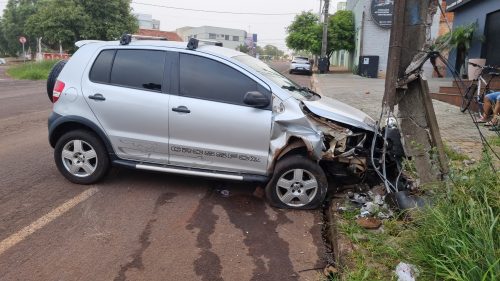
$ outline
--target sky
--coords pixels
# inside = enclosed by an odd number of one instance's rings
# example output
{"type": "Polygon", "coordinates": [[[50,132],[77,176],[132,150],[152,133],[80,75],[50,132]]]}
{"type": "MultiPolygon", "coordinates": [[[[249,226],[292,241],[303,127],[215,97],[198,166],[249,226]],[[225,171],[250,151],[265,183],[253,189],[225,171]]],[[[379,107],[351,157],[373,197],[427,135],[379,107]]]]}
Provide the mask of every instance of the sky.
{"type": "MultiPolygon", "coordinates": [[[[131,6],[134,13],[140,13],[151,14],[154,19],[160,20],[160,29],[166,31],[175,31],[175,29],[185,26],[193,26],[193,27],[206,25],[230,28],[242,29],[252,33],[258,33],[258,43],[261,47],[267,44],[272,44],[281,49],[285,49],[286,28],[294,18],[294,14],[298,14],[302,11],[308,11],[319,12],[319,0],[254,0],[250,1],[230,0],[211,0],[207,1],[197,0],[133,0],[131,6]],[[259,13],[277,14],[292,13],[291,15],[268,16],[254,15],[228,14],[207,13],[203,12],[177,10],[160,7],[149,6],[144,4],[150,4],[202,10],[259,13]]],[[[332,0],[330,6],[330,13],[334,13],[338,4],[342,0],[332,0]]],[[[5,0],[0,0],[0,9],[2,12],[7,2],[5,0]]]]}

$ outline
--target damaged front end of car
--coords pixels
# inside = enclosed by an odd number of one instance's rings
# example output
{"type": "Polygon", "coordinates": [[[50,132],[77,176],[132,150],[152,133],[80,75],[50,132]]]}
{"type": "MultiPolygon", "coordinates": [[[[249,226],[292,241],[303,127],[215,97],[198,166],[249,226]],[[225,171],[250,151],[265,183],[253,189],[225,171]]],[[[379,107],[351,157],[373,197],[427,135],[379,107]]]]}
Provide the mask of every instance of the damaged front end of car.
{"type": "Polygon", "coordinates": [[[331,179],[338,185],[351,184],[363,181],[370,183],[377,184],[381,182],[384,177],[394,183],[399,180],[401,163],[404,157],[404,152],[398,129],[394,122],[386,122],[386,126],[380,129],[375,121],[363,112],[335,100],[322,97],[320,101],[301,101],[299,109],[293,108],[276,116],[273,128],[271,143],[271,161],[275,162],[288,153],[295,151],[301,153],[306,152],[310,158],[317,161],[331,179]],[[385,176],[381,177],[381,173],[385,176]]]}

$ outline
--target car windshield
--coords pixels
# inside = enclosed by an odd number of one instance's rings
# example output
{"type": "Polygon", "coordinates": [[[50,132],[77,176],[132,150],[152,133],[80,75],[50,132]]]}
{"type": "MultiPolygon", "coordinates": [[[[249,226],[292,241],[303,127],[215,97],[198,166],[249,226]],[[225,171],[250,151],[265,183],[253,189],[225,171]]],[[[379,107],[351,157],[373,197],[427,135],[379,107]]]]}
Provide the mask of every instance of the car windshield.
{"type": "Polygon", "coordinates": [[[258,59],[255,58],[248,55],[241,55],[233,57],[233,58],[246,65],[253,69],[264,76],[269,79],[282,88],[288,90],[293,97],[299,100],[309,100],[316,96],[311,90],[301,86],[295,83],[277,71],[272,68],[267,64],[258,59]]]}

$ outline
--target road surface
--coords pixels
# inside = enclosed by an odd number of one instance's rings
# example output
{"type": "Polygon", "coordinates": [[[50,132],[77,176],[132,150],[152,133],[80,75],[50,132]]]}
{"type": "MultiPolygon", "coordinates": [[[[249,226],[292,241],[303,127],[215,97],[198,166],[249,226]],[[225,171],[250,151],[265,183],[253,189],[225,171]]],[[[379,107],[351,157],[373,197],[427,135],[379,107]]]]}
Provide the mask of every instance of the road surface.
{"type": "MultiPolygon", "coordinates": [[[[320,211],[289,211],[270,208],[253,185],[119,169],[113,169],[103,182],[92,186],[75,185],[65,180],[56,169],[53,158],[53,151],[47,140],[47,118],[52,108],[46,94],[44,82],[11,80],[4,75],[5,67],[0,67],[0,186],[0,280],[319,280],[318,268],[324,267],[324,253],[320,230],[322,222],[320,211]]],[[[292,75],[301,84],[308,86],[309,77],[292,75]]],[[[286,63],[279,63],[274,66],[282,71],[287,69],[286,63]]]]}

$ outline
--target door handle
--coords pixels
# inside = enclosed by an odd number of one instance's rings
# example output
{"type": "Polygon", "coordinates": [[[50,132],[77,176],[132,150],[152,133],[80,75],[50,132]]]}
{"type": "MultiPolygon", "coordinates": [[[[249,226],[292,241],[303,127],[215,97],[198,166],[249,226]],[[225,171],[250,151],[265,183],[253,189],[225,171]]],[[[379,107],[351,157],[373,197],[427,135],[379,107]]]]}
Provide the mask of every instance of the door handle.
{"type": "Polygon", "coordinates": [[[97,94],[99,93],[93,95],[89,95],[88,97],[89,99],[98,100],[104,101],[105,99],[105,97],[101,94],[97,94]]]}
{"type": "Polygon", "coordinates": [[[172,108],[172,111],[176,112],[185,113],[190,113],[190,110],[185,106],[179,106],[175,108],[172,108]]]}

